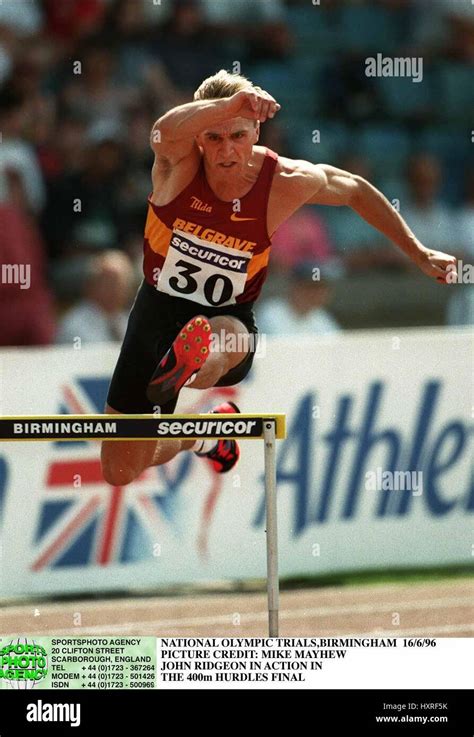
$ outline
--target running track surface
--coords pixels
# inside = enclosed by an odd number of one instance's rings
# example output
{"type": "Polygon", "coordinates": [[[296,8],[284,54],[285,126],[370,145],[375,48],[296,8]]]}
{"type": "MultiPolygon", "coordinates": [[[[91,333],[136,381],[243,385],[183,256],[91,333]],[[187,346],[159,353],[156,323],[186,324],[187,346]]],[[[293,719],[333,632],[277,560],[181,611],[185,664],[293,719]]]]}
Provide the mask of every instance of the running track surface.
{"type": "MultiPolygon", "coordinates": [[[[39,601],[21,605],[5,606],[0,609],[0,636],[110,635],[175,636],[187,637],[206,636],[224,637],[267,636],[266,592],[256,593],[197,594],[182,596],[156,596],[58,602],[39,601]]],[[[385,584],[289,590],[280,593],[280,636],[320,636],[363,635],[401,637],[474,637],[474,580],[460,578],[434,582],[385,584]]]]}

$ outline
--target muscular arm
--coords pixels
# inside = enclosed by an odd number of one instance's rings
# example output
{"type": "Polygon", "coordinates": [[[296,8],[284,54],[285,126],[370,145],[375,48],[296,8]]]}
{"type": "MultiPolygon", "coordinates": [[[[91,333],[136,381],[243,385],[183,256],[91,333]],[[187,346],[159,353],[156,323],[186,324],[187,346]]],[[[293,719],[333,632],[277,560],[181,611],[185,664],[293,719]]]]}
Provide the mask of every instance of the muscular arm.
{"type": "Polygon", "coordinates": [[[151,131],[150,144],[158,159],[165,159],[172,165],[189,155],[195,145],[194,137],[202,131],[211,126],[224,122],[233,116],[229,113],[228,99],[198,101],[182,105],[172,109],[156,121],[151,131]]]}
{"type": "Polygon", "coordinates": [[[361,177],[328,165],[319,165],[315,168],[319,170],[316,176],[319,181],[319,189],[308,201],[313,204],[340,205],[348,205],[365,220],[399,246],[404,253],[414,260],[420,245],[415,236],[401,216],[392,206],[383,194],[367,181],[361,177]]]}
{"type": "Polygon", "coordinates": [[[218,125],[235,117],[241,117],[261,122],[273,117],[280,107],[269,94],[262,90],[243,90],[228,98],[197,101],[185,104],[172,109],[156,121],[151,132],[150,143],[155,153],[157,160],[162,160],[172,166],[191,154],[194,148],[196,149],[195,136],[214,125],[218,125]]]}
{"type": "Polygon", "coordinates": [[[393,207],[383,194],[367,181],[361,177],[328,165],[308,165],[305,175],[314,186],[313,194],[307,199],[307,204],[340,205],[348,205],[367,222],[386,236],[395,244],[428,275],[433,277],[445,283],[448,265],[456,263],[454,257],[425,247],[416,237],[402,217],[393,207]]]}

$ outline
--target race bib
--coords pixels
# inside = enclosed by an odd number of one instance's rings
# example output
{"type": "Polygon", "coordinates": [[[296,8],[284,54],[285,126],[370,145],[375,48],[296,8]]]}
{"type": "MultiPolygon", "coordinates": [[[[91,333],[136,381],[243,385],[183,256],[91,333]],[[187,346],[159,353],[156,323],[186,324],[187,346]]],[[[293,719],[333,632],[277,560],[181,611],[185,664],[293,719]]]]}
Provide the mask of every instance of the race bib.
{"type": "Polygon", "coordinates": [[[167,255],[157,283],[157,289],[170,295],[191,300],[207,306],[219,306],[235,304],[237,297],[244,291],[251,254],[214,243],[210,243],[190,234],[178,231],[173,231],[167,255]]]}

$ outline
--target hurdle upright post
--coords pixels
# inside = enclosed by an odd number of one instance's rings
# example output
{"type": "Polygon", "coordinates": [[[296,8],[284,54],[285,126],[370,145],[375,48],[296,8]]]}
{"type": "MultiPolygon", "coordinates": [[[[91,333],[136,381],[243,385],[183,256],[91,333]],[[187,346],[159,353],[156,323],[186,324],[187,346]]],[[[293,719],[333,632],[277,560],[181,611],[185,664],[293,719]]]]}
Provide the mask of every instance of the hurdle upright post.
{"type": "Polygon", "coordinates": [[[278,552],[277,502],[276,497],[276,443],[275,420],[264,420],[265,486],[266,514],[267,574],[268,620],[270,637],[278,637],[279,599],[278,552]]]}

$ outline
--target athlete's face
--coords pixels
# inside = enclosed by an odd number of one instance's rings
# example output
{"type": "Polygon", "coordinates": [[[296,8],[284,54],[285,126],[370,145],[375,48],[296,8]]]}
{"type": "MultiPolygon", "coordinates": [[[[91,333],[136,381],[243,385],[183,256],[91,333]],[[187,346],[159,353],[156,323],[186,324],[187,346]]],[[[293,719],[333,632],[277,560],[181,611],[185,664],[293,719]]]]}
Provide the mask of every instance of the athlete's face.
{"type": "Polygon", "coordinates": [[[258,140],[259,124],[255,125],[253,120],[238,117],[203,131],[196,139],[198,144],[202,149],[207,165],[219,172],[237,173],[242,171],[252,156],[252,147],[258,140]]]}

